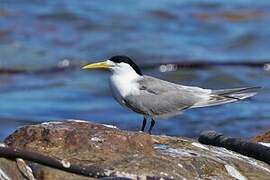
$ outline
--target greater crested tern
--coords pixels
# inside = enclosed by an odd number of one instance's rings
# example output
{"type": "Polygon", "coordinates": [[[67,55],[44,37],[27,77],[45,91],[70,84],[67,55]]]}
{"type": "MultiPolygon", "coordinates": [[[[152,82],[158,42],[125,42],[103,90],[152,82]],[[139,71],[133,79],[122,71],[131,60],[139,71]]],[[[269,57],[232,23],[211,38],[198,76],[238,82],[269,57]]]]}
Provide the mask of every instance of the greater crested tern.
{"type": "Polygon", "coordinates": [[[112,72],[109,79],[111,89],[116,100],[123,106],[131,110],[144,116],[141,131],[144,131],[147,119],[151,117],[151,124],[148,131],[150,135],[153,127],[154,127],[156,118],[161,118],[174,116],[181,113],[185,110],[195,108],[211,106],[234,102],[240,100],[256,95],[256,90],[260,87],[249,87],[217,90],[205,89],[198,87],[186,86],[169,82],[149,76],[143,75],[139,67],[127,56],[114,56],[109,59],[104,61],[83,66],[82,69],[108,69],[112,72]]]}

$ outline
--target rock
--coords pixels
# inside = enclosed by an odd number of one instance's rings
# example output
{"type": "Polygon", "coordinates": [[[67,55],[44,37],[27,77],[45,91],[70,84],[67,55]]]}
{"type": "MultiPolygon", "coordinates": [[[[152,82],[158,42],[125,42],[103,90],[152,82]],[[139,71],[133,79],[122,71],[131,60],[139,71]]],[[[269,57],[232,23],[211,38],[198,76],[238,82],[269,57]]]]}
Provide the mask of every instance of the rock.
{"type": "Polygon", "coordinates": [[[270,165],[270,150],[269,146],[265,143],[259,142],[261,143],[254,142],[240,138],[231,137],[229,136],[224,136],[223,134],[210,130],[212,131],[205,131],[201,133],[198,139],[199,142],[203,144],[216,146],[219,147],[223,147],[227,149],[241,154],[246,156],[251,157],[264,162],[270,165]]]}
{"type": "Polygon", "coordinates": [[[253,139],[255,142],[259,142],[270,143],[270,130],[268,131],[263,134],[257,136],[253,139]]]}
{"type": "Polygon", "coordinates": [[[63,180],[61,179],[68,180],[89,180],[94,179],[96,178],[85,177],[87,176],[82,176],[72,173],[67,172],[53,168],[52,168],[45,166],[37,164],[33,163],[35,164],[31,164],[31,166],[34,172],[36,179],[41,180],[39,179],[46,180],[63,180]]]}
{"type": "Polygon", "coordinates": [[[0,158],[0,179],[3,180],[20,180],[24,179],[23,176],[17,167],[17,165],[15,161],[4,159],[6,158],[0,158]]]}
{"type": "MultiPolygon", "coordinates": [[[[89,166],[94,165],[104,169],[110,170],[117,177],[123,177],[133,179],[149,177],[161,177],[169,179],[244,179],[269,179],[270,175],[270,166],[267,164],[254,159],[227,150],[223,148],[203,145],[191,139],[163,136],[155,136],[140,132],[132,132],[124,131],[106,126],[89,122],[72,120],[74,121],[52,122],[22,127],[5,139],[5,143],[11,147],[40,153],[75,164],[85,166],[89,166]]],[[[35,176],[39,179],[86,179],[84,177],[65,172],[34,163],[30,163],[35,176]]]]}

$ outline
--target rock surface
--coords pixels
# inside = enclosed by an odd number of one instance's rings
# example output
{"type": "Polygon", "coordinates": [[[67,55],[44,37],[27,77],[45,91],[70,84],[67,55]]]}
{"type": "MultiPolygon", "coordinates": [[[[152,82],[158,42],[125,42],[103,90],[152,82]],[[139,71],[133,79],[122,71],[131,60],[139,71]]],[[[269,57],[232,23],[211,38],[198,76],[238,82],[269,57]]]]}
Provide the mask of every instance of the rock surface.
{"type": "Polygon", "coordinates": [[[4,159],[6,158],[0,158],[0,180],[16,180],[23,179],[23,176],[17,167],[17,165],[15,161],[4,159]]]}
{"type": "Polygon", "coordinates": [[[259,142],[270,143],[270,130],[268,131],[263,134],[256,136],[253,140],[257,142],[259,142]]]}
{"type": "MultiPolygon", "coordinates": [[[[42,123],[44,124],[27,126],[21,128],[8,137],[5,142],[8,146],[31,151],[37,152],[73,163],[81,165],[93,165],[113,171],[117,177],[126,177],[132,179],[148,177],[163,177],[169,179],[238,179],[242,180],[249,179],[258,179],[263,180],[269,179],[270,175],[270,165],[256,160],[227,150],[223,148],[203,145],[191,139],[162,136],[153,136],[140,132],[130,132],[121,130],[103,125],[82,121],[70,120],[72,121],[42,123]]],[[[39,179],[88,179],[85,177],[65,172],[34,163],[35,165],[31,166],[35,176],[39,179]]],[[[2,165],[0,161],[0,170],[2,165]]]]}

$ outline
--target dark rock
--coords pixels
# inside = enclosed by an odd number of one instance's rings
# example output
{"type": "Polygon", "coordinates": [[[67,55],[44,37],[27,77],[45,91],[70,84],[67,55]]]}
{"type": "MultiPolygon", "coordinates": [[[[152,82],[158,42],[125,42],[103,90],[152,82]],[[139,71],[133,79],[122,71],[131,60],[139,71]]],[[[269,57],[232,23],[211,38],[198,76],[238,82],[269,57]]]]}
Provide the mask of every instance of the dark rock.
{"type": "MultiPolygon", "coordinates": [[[[162,177],[168,179],[253,179],[268,179],[270,176],[270,166],[265,163],[259,161],[227,150],[222,148],[203,145],[191,139],[162,136],[153,136],[139,132],[128,132],[98,124],[87,122],[75,121],[54,122],[22,127],[7,138],[5,142],[8,146],[20,149],[39,153],[75,164],[83,166],[96,166],[110,171],[117,177],[133,179],[142,178],[153,178],[162,177]]],[[[65,172],[34,163],[30,163],[34,174],[39,179],[86,179],[84,177],[65,172]]]]}
{"type": "Polygon", "coordinates": [[[265,162],[270,165],[270,147],[267,146],[262,144],[239,138],[237,138],[226,136],[223,135],[214,131],[205,131],[200,134],[200,135],[198,139],[199,142],[208,145],[210,145],[227,148],[226,149],[234,151],[246,156],[252,157],[258,160],[265,162]]]}

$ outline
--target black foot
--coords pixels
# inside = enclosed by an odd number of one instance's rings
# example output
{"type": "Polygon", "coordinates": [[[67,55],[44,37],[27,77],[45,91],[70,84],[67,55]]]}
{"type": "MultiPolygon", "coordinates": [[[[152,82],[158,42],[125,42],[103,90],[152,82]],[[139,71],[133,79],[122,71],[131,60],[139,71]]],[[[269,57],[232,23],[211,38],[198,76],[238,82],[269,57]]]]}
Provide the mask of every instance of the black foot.
{"type": "Polygon", "coordinates": [[[149,127],[148,133],[151,134],[151,132],[155,124],[155,120],[153,118],[151,121],[150,129],[149,127]]]}
{"type": "Polygon", "coordinates": [[[141,129],[141,131],[144,131],[146,124],[147,120],[144,116],[143,123],[141,129]]]}

